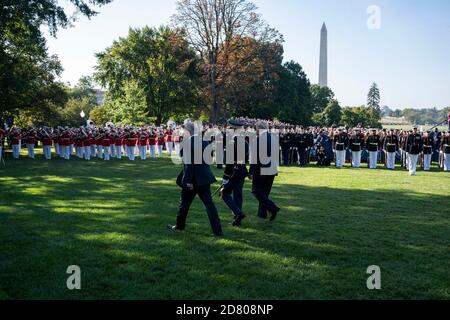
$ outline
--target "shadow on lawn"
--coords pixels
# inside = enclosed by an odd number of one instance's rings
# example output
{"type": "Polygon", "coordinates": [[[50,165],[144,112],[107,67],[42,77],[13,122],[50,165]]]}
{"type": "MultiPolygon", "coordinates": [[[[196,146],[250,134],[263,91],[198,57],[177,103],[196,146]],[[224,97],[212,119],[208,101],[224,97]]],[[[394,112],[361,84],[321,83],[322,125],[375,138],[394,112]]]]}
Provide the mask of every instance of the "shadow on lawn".
{"type": "Polygon", "coordinates": [[[159,299],[233,299],[404,298],[449,299],[448,253],[450,230],[448,211],[449,201],[446,197],[391,191],[346,190],[298,185],[274,185],[273,196],[283,209],[277,222],[261,221],[255,217],[257,206],[247,187],[245,211],[249,217],[241,230],[225,226],[231,216],[217,198],[226,235],[223,239],[212,238],[204,209],[197,199],[189,216],[187,233],[170,234],[165,229],[165,225],[175,220],[179,191],[172,181],[179,169],[166,162],[154,162],[158,167],[145,172],[146,164],[123,165],[92,173],[98,163],[92,162],[88,175],[81,171],[74,174],[57,167],[35,178],[27,171],[17,172],[13,183],[0,188],[4,199],[0,204],[2,239],[9,242],[0,249],[4,262],[0,267],[0,288],[11,298],[108,298],[131,299],[136,298],[159,299]],[[82,292],[68,292],[65,288],[65,269],[70,263],[82,266],[84,286],[82,292]],[[366,288],[367,267],[374,264],[380,265],[383,271],[383,291],[370,293],[366,288]]]}

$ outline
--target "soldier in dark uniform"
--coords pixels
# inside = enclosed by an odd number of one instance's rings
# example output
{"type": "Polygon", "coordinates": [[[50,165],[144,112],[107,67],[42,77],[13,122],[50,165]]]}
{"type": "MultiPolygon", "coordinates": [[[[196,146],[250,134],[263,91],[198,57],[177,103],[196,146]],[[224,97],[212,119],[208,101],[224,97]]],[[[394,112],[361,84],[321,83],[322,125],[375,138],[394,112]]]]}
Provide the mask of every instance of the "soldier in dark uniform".
{"type": "Polygon", "coordinates": [[[289,130],[290,129],[284,129],[280,134],[280,144],[282,157],[282,162],[284,166],[288,166],[290,163],[290,152],[292,141],[292,135],[289,130]]]}
{"type": "Polygon", "coordinates": [[[390,170],[394,170],[395,168],[395,158],[399,145],[399,141],[398,136],[394,134],[394,130],[390,130],[383,140],[383,148],[385,151],[385,162],[386,168],[390,170]]]}
{"type": "MultiPolygon", "coordinates": [[[[245,137],[239,130],[236,135],[232,139],[230,148],[234,148],[234,160],[232,163],[228,163],[229,159],[227,159],[223,178],[221,191],[220,193],[223,200],[233,213],[234,217],[232,224],[234,226],[240,226],[242,221],[246,217],[242,211],[243,205],[243,189],[245,180],[248,176],[248,171],[246,165],[248,157],[248,144],[245,139],[245,137]],[[240,155],[238,153],[239,148],[238,143],[243,144],[244,154],[240,155]]],[[[230,120],[229,124],[231,129],[241,129],[244,124],[237,121],[230,120]]]]}
{"type": "Polygon", "coordinates": [[[406,147],[408,154],[408,160],[409,172],[411,176],[415,176],[416,175],[417,167],[419,156],[423,150],[423,142],[422,135],[418,132],[418,128],[416,126],[413,130],[413,133],[409,135],[407,140],[406,147]]]}
{"type": "Polygon", "coordinates": [[[208,216],[214,235],[219,236],[223,236],[221,222],[216,207],[213,202],[210,187],[216,180],[210,169],[209,165],[203,161],[202,164],[195,164],[195,151],[202,152],[202,160],[204,151],[207,147],[209,142],[203,141],[202,137],[194,134],[194,124],[188,121],[184,126],[189,135],[190,143],[186,142],[184,147],[190,147],[191,150],[190,159],[186,159],[187,155],[186,150],[181,151],[183,159],[183,169],[177,179],[177,183],[182,189],[179,210],[176,225],[168,225],[168,230],[175,230],[184,231],[186,226],[186,220],[191,205],[197,194],[206,208],[208,216]],[[195,150],[195,147],[199,142],[202,150],[195,150]],[[198,139],[195,144],[194,139],[198,139]]]}
{"type": "Polygon", "coordinates": [[[303,128],[301,128],[300,131],[297,136],[297,145],[298,155],[299,165],[303,167],[304,166],[306,165],[307,161],[307,151],[308,145],[307,140],[307,136],[303,128]]]}
{"type": "Polygon", "coordinates": [[[349,140],[349,145],[352,155],[352,167],[355,168],[360,168],[361,163],[361,159],[362,149],[364,145],[364,138],[359,128],[356,128],[354,133],[351,136],[349,140]]]}
{"type": "Polygon", "coordinates": [[[433,146],[433,142],[432,133],[430,131],[423,133],[423,157],[422,162],[424,171],[430,171],[431,169],[432,162],[433,146]]]}
{"type": "Polygon", "coordinates": [[[441,162],[442,164],[443,170],[447,172],[450,171],[450,131],[449,131],[442,137],[440,149],[441,150],[442,158],[441,162]]]}
{"type": "Polygon", "coordinates": [[[333,141],[334,149],[336,152],[336,167],[341,168],[345,165],[346,161],[346,151],[348,147],[348,137],[347,133],[342,129],[344,128],[340,128],[337,133],[334,137],[333,141]]]}
{"type": "MultiPolygon", "coordinates": [[[[250,176],[252,180],[252,193],[259,202],[258,216],[263,219],[267,219],[268,212],[271,214],[270,221],[274,221],[279,213],[280,209],[269,197],[275,177],[278,173],[270,174],[265,174],[261,171],[264,169],[271,168],[272,163],[266,164],[262,164],[259,154],[259,150],[256,150],[257,158],[257,162],[250,165],[250,176]]],[[[271,144],[272,142],[271,135],[267,133],[268,127],[267,122],[259,121],[256,125],[257,134],[262,131],[262,134],[266,136],[268,155],[270,158],[271,144]]],[[[263,140],[259,135],[257,143],[259,149],[263,140]]]]}
{"type": "Polygon", "coordinates": [[[372,129],[370,134],[369,135],[366,139],[366,147],[369,153],[369,158],[368,165],[370,169],[375,169],[377,168],[377,164],[378,152],[381,146],[381,139],[379,135],[377,133],[377,129],[372,129]]]}
{"type": "Polygon", "coordinates": [[[307,162],[309,165],[311,158],[311,153],[312,149],[314,146],[314,135],[311,129],[306,132],[307,153],[307,162]]]}

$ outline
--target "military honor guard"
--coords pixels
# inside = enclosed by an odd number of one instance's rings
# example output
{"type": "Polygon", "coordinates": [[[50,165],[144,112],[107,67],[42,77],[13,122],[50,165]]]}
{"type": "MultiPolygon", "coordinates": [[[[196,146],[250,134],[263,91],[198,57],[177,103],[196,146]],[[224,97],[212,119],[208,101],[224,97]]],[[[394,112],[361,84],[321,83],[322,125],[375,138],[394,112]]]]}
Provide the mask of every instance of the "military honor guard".
{"type": "Polygon", "coordinates": [[[390,130],[383,140],[383,147],[385,154],[385,162],[386,168],[390,170],[394,170],[395,168],[395,159],[399,146],[399,141],[398,136],[394,134],[394,130],[390,130]]]}
{"type": "Polygon", "coordinates": [[[4,129],[0,128],[0,161],[3,161],[3,147],[5,142],[6,132],[4,129]]]}
{"type": "Polygon", "coordinates": [[[148,138],[150,156],[153,161],[156,157],[157,138],[156,132],[152,129],[150,129],[150,132],[148,138]]]}
{"type": "Polygon", "coordinates": [[[139,156],[141,160],[146,160],[147,155],[147,151],[148,147],[149,137],[146,131],[141,131],[139,135],[138,146],[139,152],[139,156]]]}
{"type": "Polygon", "coordinates": [[[417,171],[417,166],[419,158],[419,156],[422,152],[423,148],[423,142],[422,135],[418,132],[418,128],[416,126],[413,130],[413,133],[408,136],[406,147],[408,154],[408,161],[409,173],[411,176],[415,176],[417,171]]]}
{"type": "Polygon", "coordinates": [[[169,128],[164,132],[164,136],[166,147],[166,149],[170,157],[172,155],[174,149],[173,136],[173,130],[170,128],[169,128]]]}
{"type": "Polygon", "coordinates": [[[194,134],[195,130],[194,123],[190,122],[186,122],[184,128],[186,139],[191,140],[186,144],[191,148],[190,159],[187,159],[188,153],[183,157],[182,153],[183,163],[183,169],[176,180],[181,189],[181,196],[179,209],[175,225],[168,225],[168,229],[172,231],[184,231],[186,227],[186,222],[189,210],[193,201],[198,194],[206,209],[212,230],[215,236],[223,236],[223,233],[220,219],[212,198],[211,190],[211,186],[216,180],[211,170],[209,165],[205,163],[202,156],[202,164],[195,164],[195,151],[202,152],[208,147],[208,142],[204,141],[202,137],[194,134]],[[198,143],[202,146],[201,150],[195,150],[194,146],[198,143]],[[195,138],[199,141],[194,143],[195,138]]]}
{"type": "MultiPolygon", "coordinates": [[[[221,197],[224,202],[233,213],[234,217],[232,225],[237,227],[241,225],[242,221],[245,217],[243,210],[243,189],[245,180],[248,176],[248,171],[246,166],[246,162],[249,148],[244,136],[239,134],[241,132],[237,131],[234,137],[229,141],[233,145],[230,145],[230,149],[233,148],[234,152],[232,164],[227,162],[231,159],[227,158],[222,184],[220,191],[221,197]],[[239,144],[242,144],[244,150],[239,150],[240,148],[239,144]],[[243,151],[243,154],[238,154],[239,151],[243,151]]],[[[229,127],[240,131],[244,125],[243,123],[231,120],[229,123],[229,127]]]]}
{"type": "Polygon", "coordinates": [[[441,159],[443,170],[447,172],[450,171],[450,130],[449,130],[442,139],[441,143],[441,147],[442,161],[441,159]]]}
{"type": "Polygon", "coordinates": [[[351,155],[352,159],[351,160],[353,169],[354,168],[360,168],[361,164],[361,159],[362,149],[364,145],[364,138],[361,132],[361,128],[355,128],[354,133],[350,136],[349,143],[349,147],[351,151],[351,155]]]}
{"type": "Polygon", "coordinates": [[[337,168],[341,168],[345,165],[346,161],[346,152],[348,145],[348,138],[347,134],[344,130],[343,128],[339,128],[337,134],[336,133],[333,140],[333,144],[336,156],[336,166],[337,168]]]}
{"type": "Polygon", "coordinates": [[[425,132],[423,135],[423,155],[422,160],[423,170],[426,171],[430,171],[431,169],[433,150],[433,139],[431,135],[430,136],[431,132],[425,132]]]}
{"type": "Polygon", "coordinates": [[[377,133],[377,129],[371,129],[370,133],[366,139],[366,148],[369,153],[369,158],[368,165],[370,169],[375,169],[377,168],[378,156],[378,152],[380,148],[381,140],[380,136],[377,133]]]}

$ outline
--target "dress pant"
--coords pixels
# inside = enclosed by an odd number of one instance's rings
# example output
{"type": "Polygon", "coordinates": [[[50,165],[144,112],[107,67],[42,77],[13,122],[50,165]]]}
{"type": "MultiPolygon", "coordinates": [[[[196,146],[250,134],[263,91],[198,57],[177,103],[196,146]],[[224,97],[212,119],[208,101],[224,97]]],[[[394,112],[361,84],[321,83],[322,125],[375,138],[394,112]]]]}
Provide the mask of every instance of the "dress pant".
{"type": "Polygon", "coordinates": [[[336,150],[336,167],[341,168],[345,165],[346,157],[346,151],[344,150],[336,150]]]}
{"type": "Polygon", "coordinates": [[[89,161],[91,158],[91,147],[89,146],[85,146],[84,149],[84,159],[89,161]]]}
{"type": "Polygon", "coordinates": [[[376,169],[377,167],[378,152],[376,151],[372,151],[374,152],[369,152],[369,168],[372,169],[376,169]]]}
{"type": "Polygon", "coordinates": [[[210,185],[206,185],[204,186],[194,186],[194,190],[190,190],[187,188],[182,188],[181,195],[176,227],[180,230],[185,230],[186,226],[186,221],[189,210],[194,199],[197,194],[205,206],[212,229],[214,234],[221,234],[222,232],[221,222],[218,214],[217,209],[213,202],[212,196],[211,194],[210,185]]]}
{"type": "Polygon", "coordinates": [[[387,161],[386,165],[387,169],[395,170],[395,159],[396,153],[394,152],[388,152],[387,155],[387,161]]]}
{"type": "Polygon", "coordinates": [[[423,161],[424,159],[423,168],[424,166],[424,171],[430,171],[431,169],[432,158],[432,154],[424,154],[424,156],[423,161]]]}
{"type": "Polygon", "coordinates": [[[360,151],[353,151],[352,154],[352,167],[355,168],[360,168],[361,164],[361,156],[362,152],[360,151]]]}
{"type": "Polygon", "coordinates": [[[243,192],[244,180],[239,181],[230,181],[229,183],[230,185],[224,190],[222,194],[222,198],[225,203],[228,207],[233,212],[236,217],[242,215],[243,199],[243,192]]]}
{"type": "Polygon", "coordinates": [[[150,154],[151,158],[154,159],[155,159],[155,151],[156,147],[155,145],[151,145],[149,146],[150,154]]]}
{"type": "Polygon", "coordinates": [[[307,162],[307,155],[306,148],[298,148],[299,162],[299,163],[301,166],[305,166],[307,162]]]}
{"type": "Polygon", "coordinates": [[[408,162],[409,174],[412,176],[416,175],[418,159],[419,159],[419,155],[412,154],[408,154],[408,162]]]}
{"type": "Polygon", "coordinates": [[[448,172],[449,170],[450,172],[450,154],[446,153],[444,155],[444,171],[448,172]]]}
{"type": "Polygon", "coordinates": [[[29,158],[34,159],[34,154],[35,144],[27,144],[28,156],[29,158]]]}
{"type": "Polygon", "coordinates": [[[146,160],[147,151],[147,147],[146,145],[144,146],[139,146],[138,149],[139,147],[139,151],[140,159],[142,160],[146,160]]]}
{"type": "Polygon", "coordinates": [[[259,202],[258,216],[262,218],[266,218],[268,212],[273,213],[279,210],[279,209],[276,205],[269,197],[273,184],[275,176],[253,176],[252,187],[252,193],[259,202]]]}
{"type": "Polygon", "coordinates": [[[104,151],[104,159],[105,161],[109,161],[110,160],[111,148],[110,146],[105,146],[103,147],[104,151]]]}
{"type": "Polygon", "coordinates": [[[51,160],[51,146],[45,145],[43,145],[43,153],[46,160],[51,160]]]}
{"type": "Polygon", "coordinates": [[[173,142],[166,142],[166,149],[170,157],[172,155],[173,149],[174,147],[173,142]]]}

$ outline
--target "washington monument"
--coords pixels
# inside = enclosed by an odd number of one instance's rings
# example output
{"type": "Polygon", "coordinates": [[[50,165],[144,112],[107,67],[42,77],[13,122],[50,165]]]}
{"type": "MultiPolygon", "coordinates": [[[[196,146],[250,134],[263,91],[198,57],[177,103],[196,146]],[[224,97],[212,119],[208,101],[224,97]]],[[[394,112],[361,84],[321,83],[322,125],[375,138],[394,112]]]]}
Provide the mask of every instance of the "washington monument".
{"type": "Polygon", "coordinates": [[[325,24],[324,22],[321,31],[320,52],[319,78],[319,85],[322,87],[327,87],[328,85],[328,64],[327,43],[327,29],[325,24]]]}

